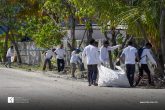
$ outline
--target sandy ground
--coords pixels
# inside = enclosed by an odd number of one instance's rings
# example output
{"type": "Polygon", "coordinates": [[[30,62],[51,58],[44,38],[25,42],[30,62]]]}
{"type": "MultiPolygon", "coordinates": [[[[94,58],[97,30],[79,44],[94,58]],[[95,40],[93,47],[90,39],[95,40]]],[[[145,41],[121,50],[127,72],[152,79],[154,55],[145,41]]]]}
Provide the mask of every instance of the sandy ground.
{"type": "Polygon", "coordinates": [[[130,88],[125,88],[103,87],[96,87],[94,86],[88,87],[88,83],[84,80],[78,80],[72,79],[62,78],[58,75],[54,75],[50,73],[29,72],[20,70],[4,68],[0,68],[0,110],[81,110],[120,110],[126,110],[124,109],[131,110],[165,110],[165,89],[152,89],[130,88]],[[8,103],[8,97],[14,97],[14,103],[8,103]]]}

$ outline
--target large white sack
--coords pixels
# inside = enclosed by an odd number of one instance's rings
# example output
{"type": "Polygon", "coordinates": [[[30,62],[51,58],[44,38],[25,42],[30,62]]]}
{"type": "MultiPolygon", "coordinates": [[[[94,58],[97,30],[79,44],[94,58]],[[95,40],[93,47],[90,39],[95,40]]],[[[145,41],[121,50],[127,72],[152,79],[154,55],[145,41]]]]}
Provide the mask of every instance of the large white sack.
{"type": "Polygon", "coordinates": [[[102,66],[98,66],[99,74],[98,82],[98,86],[105,86],[120,87],[130,87],[130,85],[128,81],[127,77],[124,71],[125,70],[123,70],[118,66],[116,66],[118,70],[113,70],[108,68],[101,65],[102,66]]]}

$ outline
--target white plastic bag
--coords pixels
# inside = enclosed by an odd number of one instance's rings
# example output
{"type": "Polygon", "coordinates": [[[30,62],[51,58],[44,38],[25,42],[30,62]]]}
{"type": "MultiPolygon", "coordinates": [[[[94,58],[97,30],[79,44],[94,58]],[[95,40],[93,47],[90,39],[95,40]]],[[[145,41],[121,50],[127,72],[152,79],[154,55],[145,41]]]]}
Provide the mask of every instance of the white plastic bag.
{"type": "Polygon", "coordinates": [[[105,67],[101,65],[101,66],[98,67],[99,73],[98,86],[105,86],[120,87],[130,87],[130,84],[129,83],[126,75],[125,72],[121,67],[117,66],[115,67],[119,70],[113,70],[105,67]]]}

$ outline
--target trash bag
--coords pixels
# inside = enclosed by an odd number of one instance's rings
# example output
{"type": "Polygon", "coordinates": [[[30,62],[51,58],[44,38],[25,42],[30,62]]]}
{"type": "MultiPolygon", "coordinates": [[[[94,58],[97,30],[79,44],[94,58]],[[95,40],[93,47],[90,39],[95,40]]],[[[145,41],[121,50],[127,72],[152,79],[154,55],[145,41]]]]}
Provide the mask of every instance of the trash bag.
{"type": "Polygon", "coordinates": [[[126,75],[125,72],[121,67],[117,66],[115,67],[119,70],[113,70],[108,68],[101,65],[102,66],[98,66],[99,74],[98,82],[98,86],[104,86],[119,87],[130,87],[130,84],[129,83],[126,75]]]}

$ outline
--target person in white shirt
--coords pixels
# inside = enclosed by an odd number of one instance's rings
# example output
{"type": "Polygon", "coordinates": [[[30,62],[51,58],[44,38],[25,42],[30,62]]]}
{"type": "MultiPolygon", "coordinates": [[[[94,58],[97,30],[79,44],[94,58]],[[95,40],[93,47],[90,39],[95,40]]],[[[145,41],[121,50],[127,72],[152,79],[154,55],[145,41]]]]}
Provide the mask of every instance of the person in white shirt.
{"type": "Polygon", "coordinates": [[[54,49],[51,49],[47,51],[45,55],[45,59],[43,67],[43,71],[45,71],[47,63],[49,66],[49,70],[51,70],[52,69],[51,64],[51,60],[54,54],[54,49]]]}
{"type": "Polygon", "coordinates": [[[103,42],[103,45],[100,49],[100,59],[101,63],[105,66],[105,65],[109,64],[109,55],[108,51],[112,51],[120,47],[120,45],[113,46],[109,46],[109,42],[107,40],[103,42]]]}
{"type": "Polygon", "coordinates": [[[66,55],[66,53],[64,49],[63,48],[63,44],[61,44],[59,49],[58,47],[55,51],[57,62],[58,72],[60,72],[64,70],[65,64],[64,59],[66,55]]]}
{"type": "Polygon", "coordinates": [[[120,57],[121,60],[125,63],[126,67],[126,71],[127,77],[131,87],[135,86],[134,85],[134,77],[135,69],[136,57],[138,60],[138,55],[137,50],[134,46],[133,48],[133,44],[130,40],[128,43],[128,45],[123,51],[120,57]]]}
{"type": "Polygon", "coordinates": [[[75,78],[76,65],[79,63],[80,64],[81,63],[78,53],[79,55],[80,49],[75,49],[73,52],[72,50],[71,57],[70,61],[71,67],[72,78],[75,78]]]}
{"type": "Polygon", "coordinates": [[[97,78],[97,72],[98,74],[97,66],[100,62],[99,61],[99,54],[98,49],[95,45],[95,41],[96,40],[92,39],[90,40],[90,44],[84,48],[82,55],[83,58],[87,57],[86,58],[87,62],[88,74],[88,78],[89,86],[93,85],[92,84],[96,86],[97,86],[96,80],[97,78]]]}
{"type": "Polygon", "coordinates": [[[152,48],[152,44],[150,43],[146,43],[145,48],[144,46],[141,54],[139,57],[140,59],[139,58],[140,62],[139,75],[137,82],[136,80],[136,85],[134,86],[137,86],[138,85],[140,80],[142,79],[143,75],[143,71],[145,71],[147,73],[148,77],[148,82],[150,85],[154,85],[151,81],[151,76],[150,71],[147,64],[147,60],[150,60],[153,66],[156,67],[157,67],[157,63],[156,62],[151,54],[151,50],[150,49],[152,48]]]}
{"type": "Polygon", "coordinates": [[[7,63],[6,62],[5,66],[11,68],[11,57],[15,56],[14,55],[14,47],[12,45],[8,50],[6,55],[7,63]]]}

